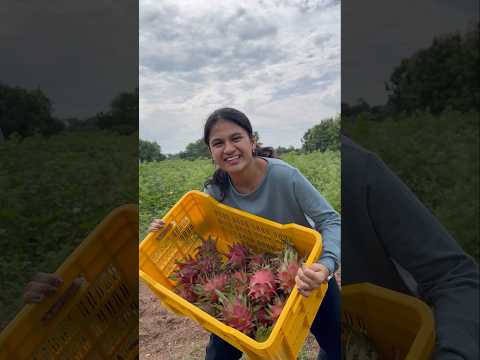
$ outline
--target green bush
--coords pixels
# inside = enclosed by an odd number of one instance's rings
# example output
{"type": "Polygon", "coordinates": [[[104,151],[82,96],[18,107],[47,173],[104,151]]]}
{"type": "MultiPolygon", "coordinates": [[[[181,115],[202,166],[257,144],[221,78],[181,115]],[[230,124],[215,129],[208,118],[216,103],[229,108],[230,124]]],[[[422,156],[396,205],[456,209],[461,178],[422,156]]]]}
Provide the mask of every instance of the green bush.
{"type": "Polygon", "coordinates": [[[449,111],[437,116],[426,113],[419,113],[409,116],[397,116],[393,118],[387,118],[380,122],[364,120],[343,121],[342,128],[345,134],[368,150],[378,154],[381,158],[417,196],[470,255],[479,260],[478,236],[479,208],[479,112],[464,113],[449,111]]]}

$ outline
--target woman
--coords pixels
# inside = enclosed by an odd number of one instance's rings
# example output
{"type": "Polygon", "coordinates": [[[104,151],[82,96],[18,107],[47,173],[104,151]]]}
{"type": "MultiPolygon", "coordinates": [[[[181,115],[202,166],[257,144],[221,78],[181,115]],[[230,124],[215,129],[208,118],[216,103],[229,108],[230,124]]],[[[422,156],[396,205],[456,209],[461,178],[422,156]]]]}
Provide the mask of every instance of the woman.
{"type": "MultiPolygon", "coordinates": [[[[297,169],[278,159],[272,158],[272,148],[259,148],[255,142],[250,121],[244,113],[231,108],[222,108],[214,112],[208,117],[204,129],[204,140],[208,147],[217,168],[211,179],[206,182],[204,191],[225,204],[283,224],[292,223],[308,226],[313,222],[315,229],[322,233],[324,250],[318,262],[309,267],[300,268],[296,277],[296,284],[302,295],[307,296],[324,282],[329,281],[329,288],[311,328],[321,348],[327,353],[328,359],[340,359],[340,296],[338,286],[332,275],[338,267],[340,256],[340,217],[310,183],[297,169]]],[[[213,334],[206,350],[206,360],[227,360],[240,359],[242,355],[240,351],[213,334]]],[[[148,231],[158,231],[163,225],[162,220],[154,220],[148,231]]]]}

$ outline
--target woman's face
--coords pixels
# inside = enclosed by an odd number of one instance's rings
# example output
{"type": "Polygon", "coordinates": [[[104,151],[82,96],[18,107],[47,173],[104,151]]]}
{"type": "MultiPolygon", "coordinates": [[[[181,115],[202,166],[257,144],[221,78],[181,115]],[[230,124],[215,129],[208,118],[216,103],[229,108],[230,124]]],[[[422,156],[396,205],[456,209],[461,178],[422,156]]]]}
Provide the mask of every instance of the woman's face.
{"type": "Polygon", "coordinates": [[[228,173],[242,172],[253,160],[253,156],[252,152],[255,147],[246,130],[232,122],[223,120],[219,120],[212,128],[210,132],[209,147],[215,164],[228,173]]]}

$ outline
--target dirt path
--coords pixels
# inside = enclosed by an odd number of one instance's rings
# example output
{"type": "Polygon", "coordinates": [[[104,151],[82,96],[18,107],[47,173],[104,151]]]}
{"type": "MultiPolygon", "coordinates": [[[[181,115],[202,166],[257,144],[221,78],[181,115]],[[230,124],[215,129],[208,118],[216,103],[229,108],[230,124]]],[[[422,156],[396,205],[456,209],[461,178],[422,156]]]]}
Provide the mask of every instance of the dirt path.
{"type": "Polygon", "coordinates": [[[208,341],[209,335],[206,331],[193,321],[187,318],[178,317],[163,308],[157,297],[142,283],[140,283],[139,298],[140,317],[139,324],[140,359],[151,360],[186,360],[203,359],[204,349],[208,341]]]}
{"type": "MultiPolygon", "coordinates": [[[[204,358],[205,348],[209,338],[209,333],[204,330],[198,324],[187,318],[177,317],[162,307],[156,296],[140,281],[139,298],[140,315],[139,324],[140,360],[201,360],[204,358]]],[[[311,334],[307,339],[306,343],[298,359],[305,360],[314,360],[318,351],[318,346],[311,334]]]]}

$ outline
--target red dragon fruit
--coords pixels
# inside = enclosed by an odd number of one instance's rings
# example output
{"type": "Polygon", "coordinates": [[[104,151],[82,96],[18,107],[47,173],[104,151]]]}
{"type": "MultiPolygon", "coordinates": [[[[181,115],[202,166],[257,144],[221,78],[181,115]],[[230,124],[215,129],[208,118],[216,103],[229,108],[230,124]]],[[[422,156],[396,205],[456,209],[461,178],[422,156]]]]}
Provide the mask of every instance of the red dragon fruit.
{"type": "Polygon", "coordinates": [[[199,271],[197,267],[198,261],[190,256],[185,260],[183,261],[176,260],[177,270],[169,277],[173,280],[185,284],[191,284],[196,281],[199,274],[199,271]]]}
{"type": "Polygon", "coordinates": [[[230,251],[226,255],[227,259],[227,263],[226,265],[228,269],[241,269],[245,267],[247,263],[248,258],[250,254],[250,250],[245,246],[241,244],[237,243],[229,247],[230,251]]]}
{"type": "Polygon", "coordinates": [[[183,298],[192,303],[193,303],[197,300],[198,296],[197,295],[192,289],[190,284],[186,284],[178,283],[174,288],[174,292],[183,298]]]}
{"type": "Polygon", "coordinates": [[[198,262],[197,267],[198,271],[202,273],[213,274],[218,274],[221,270],[222,264],[221,253],[217,249],[216,244],[216,240],[209,236],[208,240],[204,240],[201,245],[197,249],[197,258],[198,262]]]}
{"type": "Polygon", "coordinates": [[[228,278],[226,274],[222,274],[212,277],[214,278],[207,279],[205,283],[197,288],[197,293],[206,301],[214,302],[218,301],[218,295],[217,291],[223,292],[228,282],[228,278]]]}
{"type": "Polygon", "coordinates": [[[285,305],[285,300],[279,299],[281,298],[276,298],[276,299],[273,305],[269,305],[269,307],[267,311],[269,315],[269,318],[273,324],[278,320],[285,305]]]}
{"type": "Polygon", "coordinates": [[[216,241],[213,237],[209,236],[210,237],[206,240],[202,240],[202,244],[196,249],[197,251],[197,257],[207,257],[218,254],[217,248],[216,245],[216,241]]]}
{"type": "Polygon", "coordinates": [[[248,267],[248,272],[253,273],[265,267],[269,264],[269,259],[267,255],[265,254],[254,254],[249,258],[248,267]]]}
{"type": "Polygon", "coordinates": [[[282,261],[278,269],[277,280],[278,280],[279,288],[287,294],[291,293],[296,283],[295,280],[299,267],[298,260],[298,254],[293,245],[287,244],[284,249],[282,256],[282,261]]]}
{"type": "Polygon", "coordinates": [[[292,261],[288,265],[280,267],[280,272],[278,273],[277,278],[279,286],[279,289],[283,290],[286,294],[290,294],[296,284],[295,280],[299,267],[298,263],[292,261]]]}
{"type": "Polygon", "coordinates": [[[271,270],[267,268],[257,271],[250,279],[249,290],[250,288],[249,295],[254,301],[265,304],[269,302],[276,293],[275,288],[276,282],[275,277],[271,270]]]}
{"type": "Polygon", "coordinates": [[[251,335],[253,332],[255,327],[252,312],[250,307],[249,307],[245,298],[237,297],[232,299],[222,298],[223,309],[221,312],[221,318],[225,324],[234,328],[238,330],[247,335],[251,335]]]}
{"type": "Polygon", "coordinates": [[[246,295],[248,294],[249,286],[249,279],[247,273],[246,273],[242,271],[236,271],[231,277],[231,286],[232,292],[236,294],[237,295],[246,295]]]}
{"type": "Polygon", "coordinates": [[[271,316],[267,311],[266,309],[263,305],[255,311],[256,319],[260,327],[261,326],[268,326],[272,324],[271,317],[271,316]]]}
{"type": "Polygon", "coordinates": [[[259,341],[265,341],[269,336],[275,323],[281,314],[287,299],[295,284],[295,279],[299,266],[299,259],[298,254],[292,245],[287,244],[282,252],[255,254],[244,245],[237,243],[230,246],[228,253],[223,254],[217,250],[216,240],[209,236],[209,240],[203,240],[196,250],[196,259],[189,256],[184,260],[177,262],[177,268],[170,278],[175,281],[174,291],[187,300],[228,325],[259,341]]]}

